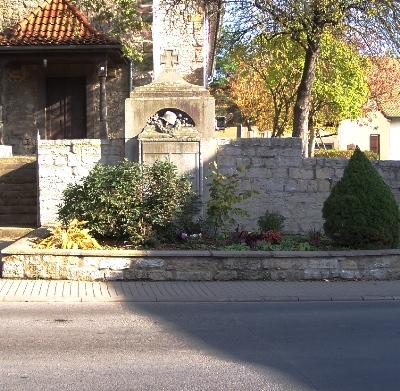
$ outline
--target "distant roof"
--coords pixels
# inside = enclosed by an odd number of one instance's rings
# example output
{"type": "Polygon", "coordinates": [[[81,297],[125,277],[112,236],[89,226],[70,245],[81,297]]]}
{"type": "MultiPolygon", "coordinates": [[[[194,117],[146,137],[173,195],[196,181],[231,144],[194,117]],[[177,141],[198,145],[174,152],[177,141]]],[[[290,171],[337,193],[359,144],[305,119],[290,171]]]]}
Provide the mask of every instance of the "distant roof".
{"type": "Polygon", "coordinates": [[[82,12],[68,0],[46,0],[42,5],[31,12],[28,16],[13,27],[0,33],[0,47],[49,46],[76,45],[119,45],[118,41],[96,30],[89,22],[82,12]]]}
{"type": "Polygon", "coordinates": [[[389,118],[400,118],[400,88],[394,92],[392,97],[391,97],[381,105],[381,110],[386,117],[389,118]]]}

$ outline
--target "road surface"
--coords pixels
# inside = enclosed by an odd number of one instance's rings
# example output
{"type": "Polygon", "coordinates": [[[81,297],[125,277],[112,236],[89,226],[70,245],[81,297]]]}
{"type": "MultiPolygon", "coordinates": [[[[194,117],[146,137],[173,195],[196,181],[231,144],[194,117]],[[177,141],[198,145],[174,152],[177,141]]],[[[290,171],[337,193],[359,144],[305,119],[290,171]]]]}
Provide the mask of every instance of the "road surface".
{"type": "Polygon", "coordinates": [[[308,390],[367,391],[371,390],[388,391],[400,389],[400,302],[375,302],[226,303],[0,303],[0,390],[233,390],[256,390],[297,391],[308,390]]]}

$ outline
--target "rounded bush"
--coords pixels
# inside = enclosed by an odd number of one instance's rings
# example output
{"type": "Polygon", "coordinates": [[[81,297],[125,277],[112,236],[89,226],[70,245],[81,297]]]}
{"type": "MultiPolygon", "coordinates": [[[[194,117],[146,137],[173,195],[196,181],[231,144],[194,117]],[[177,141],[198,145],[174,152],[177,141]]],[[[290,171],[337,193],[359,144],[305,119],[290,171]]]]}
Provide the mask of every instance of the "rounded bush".
{"type": "Polygon", "coordinates": [[[354,248],[396,248],[399,243],[400,220],[399,207],[390,189],[378,172],[365,155],[357,148],[349,161],[342,178],[333,188],[323,207],[324,229],[326,234],[337,244],[354,248]]]}
{"type": "Polygon", "coordinates": [[[146,166],[126,161],[113,165],[106,165],[98,164],[82,182],[68,186],[63,195],[63,199],[58,212],[59,218],[65,223],[74,219],[87,221],[87,226],[96,237],[107,238],[118,240],[129,240],[135,244],[141,244],[157,236],[163,236],[171,224],[184,217],[188,219],[187,213],[194,196],[190,181],[177,173],[177,169],[172,163],[165,161],[157,161],[152,165],[146,166]]]}

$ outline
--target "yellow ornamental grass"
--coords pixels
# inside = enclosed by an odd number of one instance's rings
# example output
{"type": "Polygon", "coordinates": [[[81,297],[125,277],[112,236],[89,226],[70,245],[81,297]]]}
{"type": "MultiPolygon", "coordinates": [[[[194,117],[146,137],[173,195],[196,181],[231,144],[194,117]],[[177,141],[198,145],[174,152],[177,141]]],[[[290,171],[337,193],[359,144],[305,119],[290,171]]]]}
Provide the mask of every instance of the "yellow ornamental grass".
{"type": "Polygon", "coordinates": [[[90,234],[88,229],[81,228],[88,222],[84,221],[78,221],[77,219],[73,219],[66,227],[60,224],[51,229],[51,235],[40,242],[37,247],[41,249],[50,249],[54,248],[59,249],[101,249],[101,247],[95,238],[94,239],[90,234]]]}

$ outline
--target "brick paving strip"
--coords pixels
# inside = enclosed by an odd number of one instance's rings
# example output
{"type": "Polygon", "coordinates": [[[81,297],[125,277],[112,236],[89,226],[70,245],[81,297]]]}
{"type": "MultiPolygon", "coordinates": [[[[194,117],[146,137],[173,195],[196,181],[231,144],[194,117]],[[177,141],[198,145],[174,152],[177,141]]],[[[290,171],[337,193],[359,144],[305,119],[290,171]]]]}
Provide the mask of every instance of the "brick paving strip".
{"type": "Polygon", "coordinates": [[[164,282],[120,281],[96,282],[48,280],[16,280],[0,279],[0,301],[7,302],[210,302],[296,302],[319,301],[400,301],[400,281],[320,282],[278,282],[256,281],[208,282],[164,282]]]}

